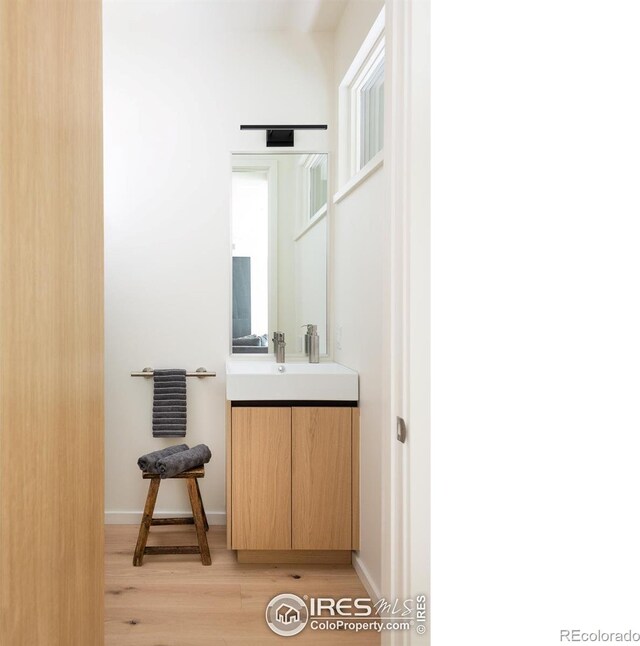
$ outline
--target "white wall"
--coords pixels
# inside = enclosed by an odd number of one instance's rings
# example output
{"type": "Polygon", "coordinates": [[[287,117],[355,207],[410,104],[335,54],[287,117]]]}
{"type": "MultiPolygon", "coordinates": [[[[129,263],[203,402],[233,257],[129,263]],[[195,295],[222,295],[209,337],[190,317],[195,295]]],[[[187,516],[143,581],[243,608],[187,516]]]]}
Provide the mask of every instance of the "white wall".
{"type": "Polygon", "coordinates": [[[325,354],[327,345],[327,254],[317,251],[327,249],[327,218],[326,216],[304,232],[295,243],[295,267],[296,283],[295,287],[296,313],[296,329],[303,346],[305,330],[302,326],[310,323],[318,325],[318,333],[320,337],[320,355],[325,354]]]}
{"type": "MultiPolygon", "coordinates": [[[[229,347],[230,230],[229,211],[231,152],[264,150],[264,132],[239,132],[240,123],[329,123],[331,133],[333,58],[332,35],[282,32],[225,32],[214,3],[183,1],[179,3],[159,2],[104,3],[105,301],[106,507],[108,520],[115,522],[137,521],[147,491],[135,461],[140,454],[180,441],[151,438],[151,382],[128,374],[144,367],[204,367],[218,372],[218,378],[188,381],[189,418],[186,442],[192,445],[205,441],[213,450],[213,458],[202,486],[206,511],[224,521],[224,363],[229,347]]],[[[187,511],[188,503],[179,481],[162,485],[157,506],[159,511],[187,511]]],[[[309,131],[296,133],[296,149],[329,150],[329,133],[309,131]]]]}
{"type": "MultiPolygon", "coordinates": [[[[388,352],[387,336],[389,276],[389,220],[385,209],[384,188],[384,165],[335,206],[333,242],[333,310],[336,339],[335,356],[337,361],[357,370],[360,375],[361,438],[361,547],[355,563],[375,594],[379,593],[381,578],[381,452],[383,434],[385,430],[385,403],[388,399],[384,362],[388,352]]],[[[384,4],[382,0],[361,1],[351,0],[346,8],[335,35],[335,90],[342,79],[359,48],[384,4]]]]}
{"type": "Polygon", "coordinates": [[[278,160],[278,329],[284,331],[287,339],[286,356],[303,355],[305,330],[301,326],[312,323],[317,325],[321,341],[320,354],[326,353],[327,264],[326,217],[299,236],[305,219],[307,205],[302,192],[308,187],[303,180],[304,168],[300,165],[301,157],[292,155],[278,160]]]}

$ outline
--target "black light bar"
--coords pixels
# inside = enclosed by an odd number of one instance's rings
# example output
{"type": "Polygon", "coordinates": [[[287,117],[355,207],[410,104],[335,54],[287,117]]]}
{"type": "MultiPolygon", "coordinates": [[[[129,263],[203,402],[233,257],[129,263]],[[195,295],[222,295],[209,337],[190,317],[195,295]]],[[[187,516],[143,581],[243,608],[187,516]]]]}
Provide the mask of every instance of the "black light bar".
{"type": "Polygon", "coordinates": [[[266,147],[294,147],[294,130],[327,130],[327,124],[317,124],[313,125],[307,124],[302,125],[240,125],[241,130],[266,130],[266,147]]]}

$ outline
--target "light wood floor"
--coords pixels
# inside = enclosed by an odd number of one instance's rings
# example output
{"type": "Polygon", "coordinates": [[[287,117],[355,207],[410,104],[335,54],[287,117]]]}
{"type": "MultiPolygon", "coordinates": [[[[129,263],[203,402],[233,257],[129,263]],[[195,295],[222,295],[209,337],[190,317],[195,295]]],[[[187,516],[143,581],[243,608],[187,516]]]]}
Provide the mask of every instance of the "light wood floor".
{"type": "MultiPolygon", "coordinates": [[[[142,567],[132,567],[132,557],[139,527],[131,525],[107,525],[105,531],[106,569],[105,646],[215,646],[244,644],[252,646],[288,642],[288,638],[279,637],[271,632],[265,621],[265,607],[272,597],[280,593],[291,592],[300,596],[355,597],[368,596],[352,566],[290,565],[271,565],[237,564],[234,552],[225,549],[225,527],[211,526],[208,535],[213,564],[208,567],[202,566],[197,555],[170,555],[146,556],[142,567]]],[[[379,645],[381,640],[376,632],[328,631],[314,631],[308,627],[294,638],[293,644],[338,644],[379,645]]],[[[192,527],[167,527],[151,527],[148,545],[195,544],[195,533],[192,527]]]]}

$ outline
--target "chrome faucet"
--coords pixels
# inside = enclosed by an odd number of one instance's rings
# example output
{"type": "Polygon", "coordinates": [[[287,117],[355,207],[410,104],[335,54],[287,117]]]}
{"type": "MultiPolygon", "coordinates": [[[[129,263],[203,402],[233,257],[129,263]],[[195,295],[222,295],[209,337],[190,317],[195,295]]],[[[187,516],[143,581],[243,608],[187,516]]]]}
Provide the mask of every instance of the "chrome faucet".
{"type": "Polygon", "coordinates": [[[274,350],[276,358],[276,363],[285,363],[285,336],[284,332],[276,331],[275,330],[274,335],[272,340],[274,344],[274,350]]]}

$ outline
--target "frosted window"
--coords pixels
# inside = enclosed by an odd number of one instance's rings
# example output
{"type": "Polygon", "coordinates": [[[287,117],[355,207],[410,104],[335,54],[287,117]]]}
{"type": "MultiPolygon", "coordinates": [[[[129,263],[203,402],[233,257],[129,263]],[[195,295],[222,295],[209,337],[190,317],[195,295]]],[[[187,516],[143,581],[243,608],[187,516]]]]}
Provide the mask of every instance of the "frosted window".
{"type": "Polygon", "coordinates": [[[384,125],[384,58],[370,72],[359,90],[359,106],[360,134],[359,168],[365,166],[383,147],[384,125]]]}

